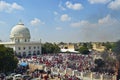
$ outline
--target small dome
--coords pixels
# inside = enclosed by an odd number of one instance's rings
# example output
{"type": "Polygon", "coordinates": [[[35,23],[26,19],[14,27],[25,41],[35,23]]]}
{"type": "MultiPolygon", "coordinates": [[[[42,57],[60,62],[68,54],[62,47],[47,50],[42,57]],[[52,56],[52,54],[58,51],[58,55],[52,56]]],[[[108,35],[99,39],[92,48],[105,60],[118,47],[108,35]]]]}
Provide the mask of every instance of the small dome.
{"type": "Polygon", "coordinates": [[[25,27],[23,23],[20,22],[12,28],[10,35],[10,39],[15,39],[13,38],[17,39],[15,38],[24,39],[30,39],[30,34],[29,29],[25,27]]]}

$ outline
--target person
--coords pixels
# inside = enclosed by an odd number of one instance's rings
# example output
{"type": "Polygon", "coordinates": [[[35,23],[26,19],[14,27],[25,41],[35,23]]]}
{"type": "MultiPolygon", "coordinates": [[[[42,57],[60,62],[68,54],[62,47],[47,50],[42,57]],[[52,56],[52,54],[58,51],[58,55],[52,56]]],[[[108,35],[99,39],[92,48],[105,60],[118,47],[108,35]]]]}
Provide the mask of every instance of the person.
{"type": "Polygon", "coordinates": [[[50,75],[50,76],[53,80],[54,78],[54,76],[52,72],[50,75]]]}
{"type": "Polygon", "coordinates": [[[49,77],[47,73],[44,77],[44,80],[48,80],[49,77]]]}
{"type": "Polygon", "coordinates": [[[43,75],[41,74],[40,73],[39,78],[40,80],[43,79],[43,75]]]}

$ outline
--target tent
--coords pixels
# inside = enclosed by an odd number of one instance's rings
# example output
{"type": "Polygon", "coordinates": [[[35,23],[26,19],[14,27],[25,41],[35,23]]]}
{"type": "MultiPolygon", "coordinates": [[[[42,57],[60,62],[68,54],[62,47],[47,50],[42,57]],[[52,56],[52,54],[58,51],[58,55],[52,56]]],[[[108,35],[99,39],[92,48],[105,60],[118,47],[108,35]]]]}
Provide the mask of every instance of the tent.
{"type": "Polygon", "coordinates": [[[26,67],[27,66],[29,65],[25,62],[22,62],[18,65],[26,67]]]}

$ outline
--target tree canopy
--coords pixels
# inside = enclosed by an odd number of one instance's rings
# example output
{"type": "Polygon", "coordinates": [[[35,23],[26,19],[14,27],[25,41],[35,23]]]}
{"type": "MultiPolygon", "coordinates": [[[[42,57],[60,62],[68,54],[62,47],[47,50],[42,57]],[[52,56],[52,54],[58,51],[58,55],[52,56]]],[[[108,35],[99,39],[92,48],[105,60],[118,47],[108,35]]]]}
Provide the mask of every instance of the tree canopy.
{"type": "Polygon", "coordinates": [[[6,72],[4,73],[8,72],[13,71],[17,66],[18,61],[16,57],[14,55],[13,49],[11,48],[7,48],[3,45],[0,45],[0,72],[6,72]]]}
{"type": "Polygon", "coordinates": [[[83,46],[81,48],[80,46],[79,52],[82,54],[89,54],[89,51],[87,47],[83,46]]]}
{"type": "Polygon", "coordinates": [[[114,52],[118,55],[120,55],[120,40],[118,41],[114,44],[113,52],[114,52]]]}
{"type": "Polygon", "coordinates": [[[54,43],[55,44],[49,43],[48,42],[42,45],[42,53],[56,53],[60,52],[60,48],[54,43]]]}
{"type": "Polygon", "coordinates": [[[120,67],[120,40],[115,43],[113,49],[111,50],[115,53],[117,61],[119,62],[119,69],[120,67]]]}

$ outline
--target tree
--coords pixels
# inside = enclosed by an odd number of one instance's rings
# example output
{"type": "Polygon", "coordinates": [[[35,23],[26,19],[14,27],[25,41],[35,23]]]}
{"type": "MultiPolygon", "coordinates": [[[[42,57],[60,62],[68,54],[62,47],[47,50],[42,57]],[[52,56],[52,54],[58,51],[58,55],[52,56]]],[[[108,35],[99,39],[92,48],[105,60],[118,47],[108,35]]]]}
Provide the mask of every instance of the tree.
{"type": "Polygon", "coordinates": [[[14,56],[14,53],[12,48],[7,48],[3,45],[0,45],[0,72],[4,72],[4,73],[13,71],[17,66],[18,62],[17,58],[14,56]]]}
{"type": "Polygon", "coordinates": [[[118,75],[117,76],[117,80],[119,80],[120,78],[120,74],[119,76],[120,72],[120,40],[115,43],[113,48],[112,51],[115,52],[116,58],[117,59],[116,66],[116,71],[118,75]]]}
{"type": "Polygon", "coordinates": [[[120,40],[118,41],[114,44],[113,51],[114,53],[115,51],[116,55],[120,55],[120,40]]]}
{"type": "Polygon", "coordinates": [[[112,48],[112,44],[110,42],[106,42],[105,44],[104,42],[104,46],[105,46],[107,51],[111,49],[112,48]]]}
{"type": "Polygon", "coordinates": [[[81,48],[80,46],[79,52],[83,54],[89,54],[89,51],[87,47],[83,46],[81,48]]]}
{"type": "Polygon", "coordinates": [[[60,52],[60,48],[55,44],[49,43],[48,42],[42,45],[42,53],[56,53],[60,52]]]}
{"type": "Polygon", "coordinates": [[[67,43],[61,42],[60,41],[59,45],[63,45],[67,43]]]}
{"type": "Polygon", "coordinates": [[[115,52],[116,57],[120,64],[120,40],[115,43],[113,48],[112,51],[115,52]]]}
{"type": "Polygon", "coordinates": [[[56,53],[60,52],[60,49],[58,45],[54,44],[53,45],[54,48],[53,53],[56,53]]]}
{"type": "Polygon", "coordinates": [[[88,49],[92,49],[93,47],[91,42],[89,42],[88,44],[87,42],[87,47],[88,49]]]}

